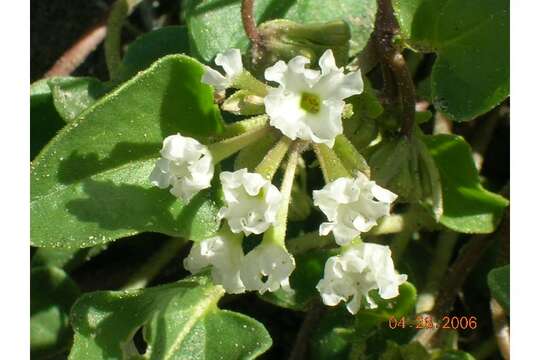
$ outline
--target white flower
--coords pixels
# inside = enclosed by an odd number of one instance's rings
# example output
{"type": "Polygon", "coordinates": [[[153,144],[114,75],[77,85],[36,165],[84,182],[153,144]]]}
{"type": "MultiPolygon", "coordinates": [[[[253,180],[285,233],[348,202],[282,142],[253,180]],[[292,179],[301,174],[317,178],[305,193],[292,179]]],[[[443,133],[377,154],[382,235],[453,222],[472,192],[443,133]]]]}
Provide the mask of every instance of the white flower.
{"type": "Polygon", "coordinates": [[[243,293],[245,288],[240,278],[240,268],[244,255],[241,244],[241,237],[233,236],[231,233],[228,237],[224,232],[216,236],[204,240],[193,245],[189,254],[184,260],[184,267],[193,274],[198,273],[207,267],[212,265],[212,276],[214,283],[222,285],[227,293],[243,293]]]}
{"type": "Polygon", "coordinates": [[[321,295],[323,301],[326,305],[335,306],[341,301],[348,301],[349,297],[353,297],[347,305],[348,312],[355,314],[362,307],[364,297],[369,308],[374,308],[378,306],[369,295],[369,291],[377,289],[381,298],[390,299],[399,295],[399,285],[406,281],[408,275],[400,275],[396,274],[389,247],[375,244],[363,243],[352,246],[340,255],[331,257],[325,262],[324,277],[319,281],[317,288],[321,295]]]}
{"type": "Polygon", "coordinates": [[[205,66],[205,71],[201,81],[206,84],[211,85],[218,91],[223,90],[231,86],[234,79],[237,76],[243,71],[243,65],[240,50],[236,49],[229,49],[223,54],[220,53],[216,56],[215,61],[216,65],[221,66],[225,72],[225,76],[210,67],[205,66]]]}
{"type": "Polygon", "coordinates": [[[295,262],[293,256],[282,246],[272,243],[265,243],[263,242],[247,254],[244,259],[241,268],[241,278],[247,290],[257,290],[261,294],[267,291],[273,292],[281,288],[290,292],[289,277],[295,267],[295,262]]]}
{"type": "Polygon", "coordinates": [[[266,69],[265,76],[267,80],[279,83],[280,87],[270,89],[264,100],[266,111],[270,118],[270,124],[292,139],[298,138],[324,144],[333,147],[335,137],[343,132],[341,116],[345,104],[344,99],[363,91],[363,82],[359,71],[345,74],[343,68],[337,68],[333,54],[331,50],[326,50],[319,60],[319,65],[322,72],[304,68],[310,61],[306,57],[298,56],[290,60],[287,65],[283,60],[266,69]]]}
{"type": "Polygon", "coordinates": [[[218,213],[218,217],[227,219],[229,226],[234,233],[239,233],[243,231],[246,236],[252,234],[260,234],[267,230],[270,226],[275,223],[277,214],[282,197],[280,191],[272,184],[258,173],[248,173],[246,168],[233,172],[221,172],[220,179],[222,184],[226,206],[222,207],[218,213]]]}
{"type": "Polygon", "coordinates": [[[198,191],[209,187],[213,176],[214,170],[212,160],[212,156],[207,147],[201,144],[195,139],[176,134],[165,138],[161,152],[161,157],[157,162],[149,178],[152,184],[162,189],[172,186],[170,192],[187,203],[198,191]]]}
{"type": "Polygon", "coordinates": [[[374,181],[371,181],[363,174],[359,171],[355,179],[349,178],[340,178],[326,185],[323,189],[313,192],[314,204],[320,208],[327,217],[329,221],[321,224],[319,230],[320,235],[326,235],[333,231],[336,242],[340,245],[346,244],[361,233],[369,231],[376,223],[378,219],[389,214],[391,203],[398,197],[395,194],[377,185],[374,181]]]}

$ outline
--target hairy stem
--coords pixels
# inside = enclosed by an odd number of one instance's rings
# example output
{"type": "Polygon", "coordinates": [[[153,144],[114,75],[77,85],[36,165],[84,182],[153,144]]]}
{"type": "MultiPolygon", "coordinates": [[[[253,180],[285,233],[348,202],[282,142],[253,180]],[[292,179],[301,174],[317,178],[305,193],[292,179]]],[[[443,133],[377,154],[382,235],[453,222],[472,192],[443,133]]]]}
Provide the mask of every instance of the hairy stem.
{"type": "Polygon", "coordinates": [[[263,238],[263,242],[273,242],[273,243],[285,245],[285,241],[287,222],[288,212],[296,169],[301,152],[306,145],[300,141],[296,141],[291,145],[288,159],[280,190],[282,197],[280,208],[277,214],[277,218],[275,224],[266,231],[263,238]]]}
{"type": "Polygon", "coordinates": [[[146,287],[150,282],[153,279],[158,275],[162,268],[170,262],[174,257],[178,255],[179,250],[186,244],[186,240],[179,238],[171,238],[168,242],[151,257],[149,261],[142,266],[126,283],[122,288],[122,290],[132,290],[146,287]]]}
{"type": "Polygon", "coordinates": [[[254,0],[242,0],[241,9],[241,14],[244,30],[252,45],[252,55],[255,62],[260,56],[261,36],[257,28],[256,22],[254,16],[254,0]]]}
{"type": "Polygon", "coordinates": [[[74,71],[85,61],[89,54],[91,54],[105,38],[107,32],[106,19],[104,19],[93,26],[80,37],[72,47],[62,54],[62,55],[49,70],[45,73],[44,77],[63,76],[69,75],[74,71]]]}
{"type": "Polygon", "coordinates": [[[313,143],[312,147],[316,155],[326,183],[331,182],[341,177],[351,177],[351,174],[347,170],[335,152],[326,145],[322,144],[313,143]]]}
{"type": "Polygon", "coordinates": [[[208,147],[213,157],[214,165],[234,154],[239,151],[243,148],[251,144],[260,139],[268,133],[272,129],[268,126],[263,126],[253,130],[234,137],[228,138],[219,142],[211,144],[208,147]]]}
{"type": "Polygon", "coordinates": [[[282,136],[280,140],[276,143],[264,157],[257,167],[255,168],[255,172],[260,174],[268,180],[272,179],[288,150],[291,143],[291,140],[286,136],[282,136]]]}
{"type": "MultiPolygon", "coordinates": [[[[404,136],[410,137],[414,124],[416,99],[414,82],[413,81],[405,60],[403,56],[394,45],[393,39],[398,30],[398,26],[394,16],[391,0],[378,0],[378,8],[375,29],[376,46],[378,55],[383,65],[383,75],[386,66],[390,70],[398,90],[402,104],[403,119],[402,123],[401,132],[404,136]]],[[[389,75],[387,70],[385,77],[385,89],[391,89],[389,75]]],[[[390,93],[390,98],[394,95],[390,93]]]]}

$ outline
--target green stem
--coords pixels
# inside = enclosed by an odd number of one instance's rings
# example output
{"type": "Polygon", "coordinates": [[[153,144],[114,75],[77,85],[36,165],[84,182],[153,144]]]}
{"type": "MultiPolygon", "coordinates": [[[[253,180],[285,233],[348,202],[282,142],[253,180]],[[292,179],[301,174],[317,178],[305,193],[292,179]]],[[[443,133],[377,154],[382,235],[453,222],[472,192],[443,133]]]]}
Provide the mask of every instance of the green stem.
{"type": "Polygon", "coordinates": [[[213,157],[214,164],[216,164],[254,142],[260,139],[268,133],[271,128],[267,126],[264,126],[255,130],[247,132],[237,136],[223,140],[219,142],[209,145],[208,147],[213,157]]]}
{"type": "Polygon", "coordinates": [[[319,162],[325,181],[328,183],[342,177],[351,177],[351,175],[344,166],[333,150],[324,144],[315,144],[315,142],[312,146],[315,153],[319,162]]]}
{"type": "Polygon", "coordinates": [[[291,193],[295,175],[296,169],[300,155],[300,151],[304,146],[303,142],[296,141],[291,147],[285,171],[282,182],[280,191],[282,195],[281,206],[277,215],[276,223],[266,231],[263,238],[263,242],[267,242],[274,243],[285,246],[285,241],[287,222],[288,211],[290,202],[291,193]]]}
{"type": "Polygon", "coordinates": [[[142,0],[117,0],[112,7],[107,24],[107,35],[104,42],[105,58],[110,78],[113,80],[117,79],[122,60],[121,47],[121,33],[124,22],[133,10],[142,0]]]}
{"type": "Polygon", "coordinates": [[[255,168],[255,172],[260,174],[268,180],[272,180],[273,177],[289,148],[291,141],[288,137],[282,136],[280,140],[270,150],[264,157],[257,167],[255,168]]]}
{"type": "Polygon", "coordinates": [[[186,240],[179,238],[171,238],[165,245],[154,254],[152,256],[149,261],[144,264],[127,282],[122,288],[122,290],[132,290],[146,287],[150,281],[156,277],[164,266],[168,264],[173,258],[177,256],[180,249],[186,244],[186,240]]]}
{"type": "Polygon", "coordinates": [[[459,234],[451,231],[444,231],[439,234],[435,255],[429,271],[425,290],[418,296],[417,307],[417,312],[420,313],[432,311],[441,281],[445,275],[453,253],[459,234]]]}

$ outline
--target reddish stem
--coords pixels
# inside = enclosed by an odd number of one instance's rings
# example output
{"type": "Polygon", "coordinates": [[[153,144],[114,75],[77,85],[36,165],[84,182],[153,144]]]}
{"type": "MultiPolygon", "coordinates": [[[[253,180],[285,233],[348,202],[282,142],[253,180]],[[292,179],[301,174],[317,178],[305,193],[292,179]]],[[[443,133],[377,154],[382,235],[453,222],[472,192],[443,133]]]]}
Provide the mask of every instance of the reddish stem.
{"type": "Polygon", "coordinates": [[[106,18],[93,26],[80,37],[71,48],[66,51],[45,74],[44,77],[63,76],[69,75],[75,71],[98,46],[105,38],[107,29],[106,22],[106,18]]]}
{"type": "MultiPolygon", "coordinates": [[[[390,0],[378,0],[378,7],[375,32],[376,44],[377,52],[384,65],[389,68],[393,76],[401,98],[403,116],[401,133],[409,138],[414,124],[416,99],[414,82],[413,81],[405,60],[402,54],[396,48],[393,42],[394,35],[398,32],[399,28],[394,17],[392,5],[390,0]]],[[[392,87],[387,83],[385,87],[390,90],[392,87]]],[[[384,82],[389,82],[386,78],[384,82]]]]}

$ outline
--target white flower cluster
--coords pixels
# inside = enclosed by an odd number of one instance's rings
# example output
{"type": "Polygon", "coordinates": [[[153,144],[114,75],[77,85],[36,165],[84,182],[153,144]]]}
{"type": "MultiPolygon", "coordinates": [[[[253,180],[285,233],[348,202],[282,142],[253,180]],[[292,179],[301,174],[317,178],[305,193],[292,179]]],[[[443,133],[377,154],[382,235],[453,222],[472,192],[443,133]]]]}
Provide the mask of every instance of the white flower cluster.
{"type": "MultiPolygon", "coordinates": [[[[183,265],[194,274],[210,267],[214,282],[222,285],[228,293],[241,293],[245,291],[271,292],[281,289],[290,290],[289,278],[295,267],[295,261],[284,245],[264,240],[246,255],[242,248],[242,237],[254,234],[262,234],[275,225],[284,197],[272,183],[258,174],[242,169],[233,172],[221,171],[219,178],[223,189],[224,203],[217,216],[227,222],[215,236],[195,243],[183,265]]],[[[398,198],[395,194],[379,186],[359,172],[355,178],[340,178],[313,192],[314,203],[329,219],[320,225],[319,233],[324,236],[332,232],[338,245],[343,246],[340,254],[327,259],[323,277],[317,286],[325,304],[333,306],[348,300],[347,309],[354,314],[363,306],[377,307],[368,292],[377,289],[381,298],[388,299],[398,296],[398,288],[408,276],[396,274],[389,247],[380,245],[361,243],[357,238],[361,233],[369,231],[380,218],[389,214],[391,205],[398,198]]],[[[343,68],[337,67],[331,50],[327,50],[319,60],[320,71],[305,68],[310,63],[307,58],[298,55],[287,63],[280,61],[265,70],[265,78],[280,85],[276,88],[269,88],[263,102],[271,124],[292,140],[297,138],[333,147],[336,136],[343,132],[341,120],[345,98],[361,93],[363,89],[362,78],[359,71],[345,74],[343,68]]],[[[150,176],[152,184],[161,188],[171,187],[171,193],[186,203],[199,191],[209,187],[214,173],[213,159],[210,150],[196,140],[178,134],[167,137],[164,141],[161,156],[150,176]]],[[[215,58],[215,63],[223,68],[225,75],[209,67],[205,68],[202,81],[220,91],[236,85],[235,81],[244,70],[239,49],[231,49],[215,58]]]]}
{"type": "Polygon", "coordinates": [[[369,231],[372,227],[376,225],[378,219],[384,216],[389,215],[391,203],[396,200],[397,195],[377,185],[374,181],[370,181],[364,173],[358,172],[356,179],[348,178],[340,178],[332,182],[327,184],[324,188],[313,192],[314,204],[319,207],[327,217],[329,221],[321,224],[319,231],[321,235],[326,235],[332,232],[336,240],[339,245],[345,245],[363,232],[369,231]]]}
{"type": "Polygon", "coordinates": [[[352,297],[346,308],[353,314],[357,313],[366,300],[368,308],[376,308],[377,304],[372,299],[368,293],[376,288],[381,298],[388,299],[396,297],[399,293],[398,287],[407,280],[407,275],[398,275],[395,270],[389,247],[377,244],[361,243],[350,246],[339,255],[331,257],[326,261],[323,279],[319,281],[317,288],[321,294],[323,301],[326,305],[333,306],[352,297]]]}
{"type": "Polygon", "coordinates": [[[270,124],[278,129],[285,135],[292,139],[298,138],[324,144],[333,147],[336,136],[343,132],[341,116],[345,105],[344,99],[363,92],[363,82],[359,71],[345,74],[343,68],[337,68],[333,54],[331,50],[326,50],[319,60],[320,71],[305,68],[310,62],[308,58],[298,55],[287,63],[280,61],[265,70],[265,76],[266,80],[278,83],[280,87],[270,89],[264,100],[266,111],[270,118],[270,124]]]}
{"type": "Polygon", "coordinates": [[[223,286],[228,293],[242,293],[246,291],[258,291],[262,294],[268,291],[273,292],[281,288],[290,292],[289,277],[295,267],[295,260],[284,247],[271,243],[262,243],[245,255],[242,249],[240,236],[223,231],[218,235],[194,244],[188,256],[184,261],[184,267],[189,271],[195,274],[210,266],[212,267],[212,277],[214,282],[223,286]]]}
{"type": "Polygon", "coordinates": [[[214,173],[214,169],[212,161],[212,156],[207,147],[201,144],[196,139],[181,136],[179,133],[165,138],[161,152],[161,157],[156,163],[156,165],[150,176],[150,180],[153,185],[163,189],[172,186],[171,193],[185,202],[189,202],[192,197],[201,190],[210,187],[210,183],[214,173]]]}
{"type": "Polygon", "coordinates": [[[314,204],[319,207],[327,217],[329,221],[320,225],[319,232],[322,236],[332,232],[338,245],[343,246],[341,254],[328,259],[325,265],[324,276],[317,286],[325,305],[333,306],[352,297],[351,301],[347,304],[347,309],[354,315],[364,303],[364,297],[368,308],[378,307],[369,295],[369,291],[379,289],[380,296],[384,299],[396,297],[399,293],[398,286],[407,280],[407,275],[397,275],[394,266],[389,247],[375,244],[352,241],[362,233],[368,231],[376,224],[378,219],[389,214],[391,203],[396,200],[397,195],[377,185],[363,174],[358,172],[356,178],[339,178],[329,183],[322,189],[314,192],[314,204]]]}
{"type": "Polygon", "coordinates": [[[222,172],[220,175],[226,206],[220,209],[217,217],[226,219],[233,233],[238,233],[242,232],[247,236],[251,234],[262,234],[275,222],[277,213],[282,197],[280,191],[272,184],[258,173],[249,173],[246,168],[233,172],[222,172]]]}

